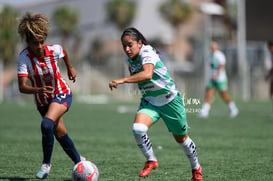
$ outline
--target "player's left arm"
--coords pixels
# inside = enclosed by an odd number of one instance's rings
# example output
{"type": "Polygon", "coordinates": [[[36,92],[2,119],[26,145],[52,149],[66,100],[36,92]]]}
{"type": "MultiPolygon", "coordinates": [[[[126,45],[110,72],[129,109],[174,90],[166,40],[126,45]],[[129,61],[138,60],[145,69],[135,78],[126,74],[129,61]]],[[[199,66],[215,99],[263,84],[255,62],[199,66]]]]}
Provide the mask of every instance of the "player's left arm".
{"type": "Polygon", "coordinates": [[[154,65],[150,63],[149,64],[145,64],[141,67],[143,67],[143,71],[140,72],[130,76],[119,79],[113,80],[109,83],[109,87],[112,91],[112,88],[117,88],[118,84],[131,83],[137,83],[146,81],[151,80],[153,75],[154,65]]]}
{"type": "Polygon", "coordinates": [[[76,77],[77,73],[75,69],[73,67],[70,61],[66,50],[64,48],[63,50],[65,54],[65,57],[64,55],[63,59],[67,68],[67,71],[69,80],[72,80],[74,82],[76,81],[76,77]]]}

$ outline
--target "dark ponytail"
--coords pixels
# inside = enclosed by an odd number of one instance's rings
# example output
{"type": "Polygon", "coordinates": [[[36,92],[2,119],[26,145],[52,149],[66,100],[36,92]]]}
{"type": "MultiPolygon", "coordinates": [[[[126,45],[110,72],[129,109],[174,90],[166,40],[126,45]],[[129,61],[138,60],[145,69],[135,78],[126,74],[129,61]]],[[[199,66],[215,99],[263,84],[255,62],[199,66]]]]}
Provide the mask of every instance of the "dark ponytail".
{"type": "Polygon", "coordinates": [[[133,37],[136,41],[140,41],[141,39],[142,44],[147,45],[148,45],[148,43],[146,39],[142,34],[142,33],[139,32],[136,28],[132,27],[128,28],[126,28],[123,32],[122,36],[121,34],[121,39],[122,41],[123,37],[127,35],[133,37]]]}

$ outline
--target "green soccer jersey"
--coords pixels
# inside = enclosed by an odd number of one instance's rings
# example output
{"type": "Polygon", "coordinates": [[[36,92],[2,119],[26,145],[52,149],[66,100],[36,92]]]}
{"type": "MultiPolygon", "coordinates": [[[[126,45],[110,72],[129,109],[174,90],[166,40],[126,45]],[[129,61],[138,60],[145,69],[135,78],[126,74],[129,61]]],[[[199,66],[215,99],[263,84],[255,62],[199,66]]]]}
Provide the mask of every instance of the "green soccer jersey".
{"type": "MultiPolygon", "coordinates": [[[[220,51],[219,50],[215,51],[215,52],[211,54],[210,59],[211,73],[211,77],[213,76],[220,66],[220,65],[224,65],[226,64],[226,60],[225,55],[220,51]]],[[[225,69],[222,69],[219,74],[216,80],[216,81],[220,82],[227,81],[227,77],[225,69]]]]}
{"type": "Polygon", "coordinates": [[[138,83],[138,86],[142,94],[143,98],[153,105],[156,106],[162,106],[168,103],[173,100],[176,96],[178,92],[172,79],[167,69],[164,64],[160,59],[158,55],[150,45],[143,45],[140,51],[140,53],[137,59],[136,60],[128,59],[127,60],[130,70],[133,75],[139,72],[143,71],[143,65],[146,64],[152,64],[154,65],[154,69],[152,79],[147,81],[138,83]]]}

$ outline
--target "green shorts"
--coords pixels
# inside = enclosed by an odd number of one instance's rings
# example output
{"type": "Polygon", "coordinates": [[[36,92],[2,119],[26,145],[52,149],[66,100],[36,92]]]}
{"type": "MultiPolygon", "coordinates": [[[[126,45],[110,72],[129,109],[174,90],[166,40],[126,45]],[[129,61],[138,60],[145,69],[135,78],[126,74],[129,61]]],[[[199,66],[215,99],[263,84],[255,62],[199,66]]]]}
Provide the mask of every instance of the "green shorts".
{"type": "Polygon", "coordinates": [[[207,85],[207,88],[215,88],[220,91],[226,91],[228,86],[226,85],[228,85],[227,81],[220,81],[210,80],[207,85]]]}
{"type": "Polygon", "coordinates": [[[143,113],[147,115],[152,118],[153,122],[155,123],[161,118],[162,118],[166,125],[169,131],[173,133],[175,135],[184,135],[187,133],[187,129],[188,127],[186,117],[186,113],[182,99],[179,93],[171,102],[163,106],[155,106],[151,104],[147,101],[143,99],[142,99],[138,110],[137,113],[143,113]]]}

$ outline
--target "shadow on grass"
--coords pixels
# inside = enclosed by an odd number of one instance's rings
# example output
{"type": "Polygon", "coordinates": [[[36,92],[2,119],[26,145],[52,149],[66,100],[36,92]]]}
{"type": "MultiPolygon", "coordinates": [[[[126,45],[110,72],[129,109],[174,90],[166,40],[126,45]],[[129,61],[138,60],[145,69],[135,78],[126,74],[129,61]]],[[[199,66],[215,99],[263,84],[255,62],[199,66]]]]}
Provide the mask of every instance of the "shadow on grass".
{"type": "MultiPolygon", "coordinates": [[[[1,177],[0,175],[0,180],[9,181],[26,181],[33,180],[28,178],[14,177],[1,177]]],[[[71,181],[71,179],[65,179],[62,181],[71,181]]]]}
{"type": "Polygon", "coordinates": [[[14,181],[25,181],[30,179],[18,177],[1,177],[0,175],[0,180],[14,181]]]}

